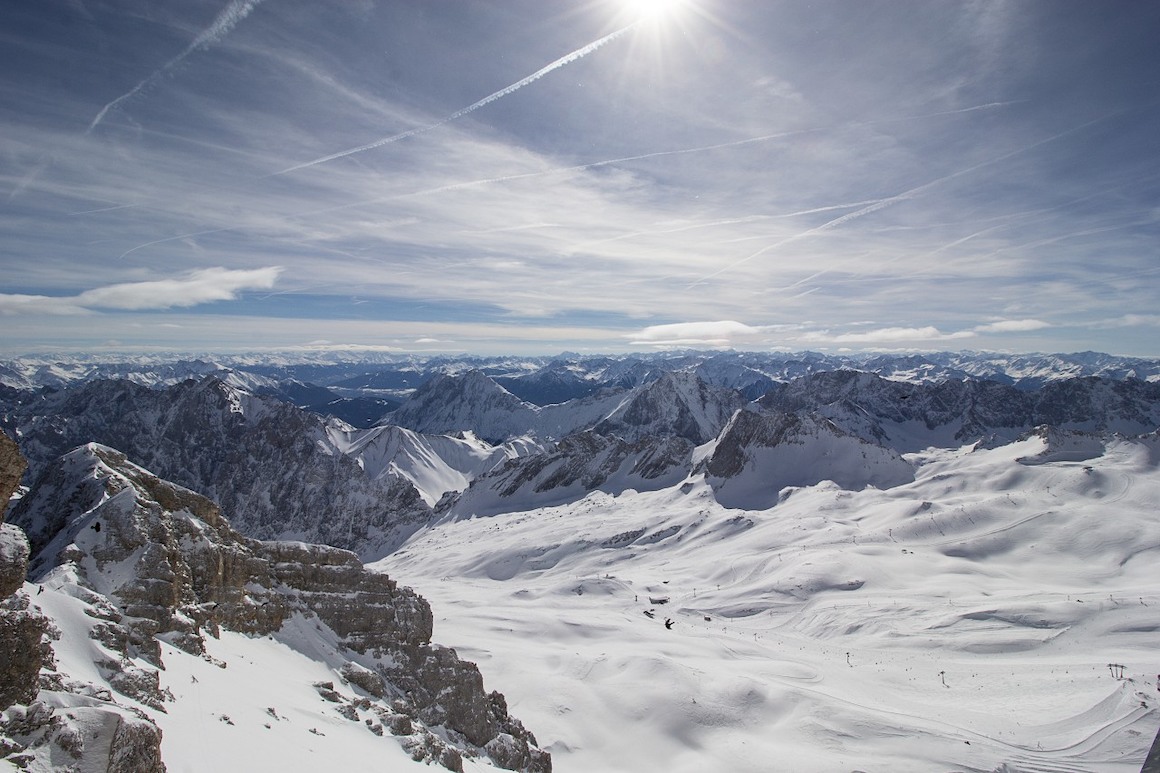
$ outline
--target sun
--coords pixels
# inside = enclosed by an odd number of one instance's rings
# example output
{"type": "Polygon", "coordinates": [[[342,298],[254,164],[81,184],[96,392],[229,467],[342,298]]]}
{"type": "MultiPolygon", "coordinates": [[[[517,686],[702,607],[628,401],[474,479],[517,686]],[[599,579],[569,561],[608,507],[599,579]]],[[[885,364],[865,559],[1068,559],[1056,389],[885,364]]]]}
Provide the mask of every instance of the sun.
{"type": "Polygon", "coordinates": [[[684,0],[625,0],[629,10],[636,19],[642,21],[655,21],[671,15],[682,5],[684,0]]]}

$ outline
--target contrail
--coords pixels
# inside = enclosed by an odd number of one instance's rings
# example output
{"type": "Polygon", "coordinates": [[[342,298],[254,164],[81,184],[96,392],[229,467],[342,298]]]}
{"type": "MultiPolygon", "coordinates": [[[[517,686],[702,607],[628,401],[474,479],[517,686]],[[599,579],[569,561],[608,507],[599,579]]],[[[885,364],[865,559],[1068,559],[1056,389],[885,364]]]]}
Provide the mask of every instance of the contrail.
{"type": "Polygon", "coordinates": [[[325,156],[275,172],[272,176],[285,174],[376,148],[435,129],[483,107],[514,92],[556,70],[584,57],[629,31],[641,22],[635,22],[576,50],[556,60],[530,75],[466,107],[430,124],[389,136],[368,144],[325,156]]]}
{"type": "MultiPolygon", "coordinates": [[[[411,192],[335,205],[291,214],[288,219],[307,217],[371,205],[502,183],[548,176],[580,172],[629,162],[733,148],[794,136],[840,129],[918,119],[999,107],[1014,103],[995,102],[956,110],[879,120],[791,130],[705,145],[657,151],[535,171],[457,182],[411,192]]],[[[456,114],[461,115],[487,101],[491,101],[540,76],[566,59],[570,61],[632,28],[634,23],[549,65],[534,75],[495,94],[456,114]]],[[[387,138],[376,143],[312,161],[266,176],[271,177],[283,174],[421,133],[453,120],[453,115],[434,124],[387,138]]],[[[790,217],[895,201],[893,197],[835,205],[768,217],[790,217]]],[[[217,229],[187,233],[139,245],[122,254],[122,258],[139,249],[161,243],[213,233],[236,230],[237,225],[217,229]]],[[[783,242],[769,246],[715,273],[697,280],[697,284],[783,244],[783,242]]],[[[126,209],[143,204],[122,205],[126,209]]],[[[800,234],[789,239],[796,239],[809,234],[800,234]]]]}
{"type": "MultiPolygon", "coordinates": [[[[846,223],[910,199],[946,182],[1020,155],[1041,146],[1058,140],[1107,119],[1108,115],[1089,121],[1028,145],[941,177],[893,196],[882,199],[867,206],[778,241],[702,277],[691,283],[686,289],[691,289],[740,265],[791,242],[836,228],[846,223]]],[[[829,271],[824,269],[812,278],[829,271]]]]}
{"type": "Polygon", "coordinates": [[[219,41],[250,13],[263,0],[231,0],[230,4],[215,18],[211,25],[198,35],[183,51],[160,67],[130,90],[107,104],[102,108],[87,128],[85,134],[92,132],[102,121],[111,109],[115,109],[123,103],[154,84],[196,50],[203,49],[219,41]]]}
{"type": "MultiPolygon", "coordinates": [[[[432,194],[456,189],[563,173],[575,172],[628,162],[732,148],[805,134],[927,118],[1001,107],[1018,102],[994,102],[956,110],[831,126],[823,126],[785,131],[706,145],[652,152],[539,171],[450,184],[404,196],[432,194]]],[[[391,136],[370,144],[324,157],[279,171],[267,176],[277,176],[373,148],[429,131],[509,93],[569,61],[573,61],[636,26],[632,24],[549,65],[533,75],[433,124],[391,136]]],[[[399,195],[359,203],[352,206],[397,199],[399,195]]]]}

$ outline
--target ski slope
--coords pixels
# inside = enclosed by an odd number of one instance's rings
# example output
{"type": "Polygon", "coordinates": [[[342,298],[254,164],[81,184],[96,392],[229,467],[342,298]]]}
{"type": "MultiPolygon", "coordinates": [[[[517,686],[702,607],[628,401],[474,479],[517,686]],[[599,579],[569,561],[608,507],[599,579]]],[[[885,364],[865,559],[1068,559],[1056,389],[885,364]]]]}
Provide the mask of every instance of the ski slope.
{"type": "Polygon", "coordinates": [[[1158,451],[1155,435],[1142,440],[1112,439],[1095,448],[1057,450],[1051,437],[1035,437],[997,448],[934,449],[905,457],[916,466],[915,481],[888,489],[843,490],[831,483],[782,490],[768,510],[725,509],[702,477],[657,492],[593,493],[581,501],[556,507],[446,523],[421,532],[377,566],[424,595],[435,609],[435,637],[476,663],[552,755],[556,771],[881,771],[1138,772],[1159,724],[1157,675],[1160,671],[1160,540],[1158,451]]]}

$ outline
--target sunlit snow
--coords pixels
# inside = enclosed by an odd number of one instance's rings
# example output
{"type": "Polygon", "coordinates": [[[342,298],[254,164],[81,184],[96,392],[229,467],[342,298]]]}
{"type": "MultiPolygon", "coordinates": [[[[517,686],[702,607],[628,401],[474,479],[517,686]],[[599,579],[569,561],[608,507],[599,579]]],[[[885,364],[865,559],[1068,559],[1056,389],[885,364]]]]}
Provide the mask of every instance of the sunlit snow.
{"type": "Polygon", "coordinates": [[[781,503],[761,511],[727,510],[716,503],[704,482],[652,493],[594,494],[572,505],[446,524],[421,534],[378,566],[425,594],[436,611],[436,636],[481,666],[552,755],[557,771],[805,771],[882,770],[1138,771],[1156,729],[1160,577],[1155,570],[1160,531],[1154,508],[1160,492],[1156,441],[1114,441],[1103,456],[1085,461],[1052,461],[1042,438],[1034,438],[994,450],[946,449],[907,457],[919,467],[915,482],[887,490],[844,491],[829,483],[782,491],[781,503]]]}

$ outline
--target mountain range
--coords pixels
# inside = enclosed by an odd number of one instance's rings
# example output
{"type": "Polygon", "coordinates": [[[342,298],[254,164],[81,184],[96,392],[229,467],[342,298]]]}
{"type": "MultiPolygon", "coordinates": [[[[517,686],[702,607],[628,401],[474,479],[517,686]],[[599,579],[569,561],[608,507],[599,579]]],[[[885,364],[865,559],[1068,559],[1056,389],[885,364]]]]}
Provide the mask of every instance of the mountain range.
{"type": "MultiPolygon", "coordinates": [[[[1146,507],[1159,458],[1160,364],[1094,354],[1008,357],[965,354],[861,357],[686,352],[630,357],[380,359],[376,361],[141,360],[125,363],[13,361],[0,366],[0,423],[29,462],[10,521],[24,530],[29,562],[32,580],[8,603],[30,636],[53,626],[99,644],[56,657],[66,665],[38,679],[55,693],[88,694],[157,747],[142,715],[178,748],[189,728],[162,718],[180,692],[164,670],[204,679],[183,658],[303,658],[326,666],[312,690],[345,718],[380,731],[395,721],[405,754],[460,770],[482,765],[546,771],[550,757],[630,770],[562,739],[573,732],[550,720],[556,740],[539,748],[497,693],[484,694],[470,666],[430,644],[430,623],[384,623],[396,640],[368,643],[370,621],[432,616],[422,599],[385,577],[402,571],[430,593],[446,585],[506,612],[467,614],[481,628],[451,628],[469,653],[477,636],[495,643],[477,653],[520,686],[495,637],[522,605],[564,646],[579,630],[544,616],[571,595],[617,603],[613,618],[572,610],[599,639],[640,617],[710,631],[715,620],[745,621],[764,613],[803,646],[842,637],[869,656],[873,648],[861,630],[901,632],[837,612],[858,591],[873,615],[887,615],[888,597],[863,592],[925,550],[939,555],[925,566],[941,577],[963,576],[989,593],[1024,593],[1024,586],[991,582],[995,576],[1022,577],[1007,556],[1056,570],[1053,554],[1123,561],[1095,584],[1116,599],[1135,593],[1144,612],[1160,592],[1137,568],[1160,541],[1146,507]],[[340,416],[355,403],[384,409],[353,424],[340,416]],[[1091,524],[1114,513],[1114,539],[1093,536],[1091,524]],[[761,584],[787,557],[796,569],[773,586],[761,584]],[[749,567],[743,580],[719,564],[729,556],[749,567]],[[838,563],[824,568],[805,557],[816,554],[838,563]],[[79,626],[77,613],[109,624],[79,626]],[[281,650],[255,649],[264,636],[281,650]],[[713,585],[720,599],[700,601],[713,585]]],[[[1047,597],[1036,596],[1020,611],[977,610],[953,631],[983,619],[989,632],[968,647],[1006,653],[1048,645],[1020,637],[1047,597]]],[[[1146,698],[1136,713],[1118,698],[1105,727],[1146,729],[1155,710],[1146,698]]],[[[946,635],[917,583],[899,591],[918,610],[933,642],[946,635]]],[[[1118,622],[1116,642],[1136,653],[1155,626],[1118,622]]],[[[992,769],[1036,770],[1029,748],[1011,757],[991,747],[992,769]]],[[[745,725],[740,695],[715,697],[730,733],[745,725]]],[[[25,749],[50,747],[63,731],[9,735],[25,749]]],[[[696,729],[657,731],[693,748],[712,720],[696,719],[696,729]]],[[[542,722],[555,709],[531,698],[525,686],[517,703],[542,722]]],[[[960,763],[954,754],[893,764],[902,770],[960,763]]],[[[1080,631],[1072,617],[1043,612],[1045,630],[1080,631]]],[[[218,681],[216,699],[252,713],[255,708],[218,681]]],[[[48,727],[40,708],[10,728],[48,727]]],[[[1084,746],[1076,764],[1091,764],[1103,741],[1084,746]]],[[[794,770],[836,769],[807,755],[794,770]]],[[[794,739],[813,724],[785,720],[794,739]]],[[[1132,673],[1160,672],[1160,663],[1136,663],[1132,673]]],[[[1083,590],[1060,578],[1050,594],[1083,590]]],[[[1123,754],[1137,748],[1109,728],[1123,754]]],[[[31,707],[26,689],[14,704],[31,707]]],[[[618,682],[608,673],[593,688],[618,682]]]]}

